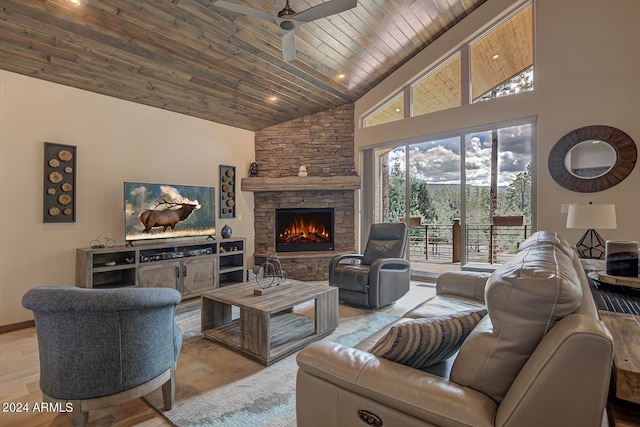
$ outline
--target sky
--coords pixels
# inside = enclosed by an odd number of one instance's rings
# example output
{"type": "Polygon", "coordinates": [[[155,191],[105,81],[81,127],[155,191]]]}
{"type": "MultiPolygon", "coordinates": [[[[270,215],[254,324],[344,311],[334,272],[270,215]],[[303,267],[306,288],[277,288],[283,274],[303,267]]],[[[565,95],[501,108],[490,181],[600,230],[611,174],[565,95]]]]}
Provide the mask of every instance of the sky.
{"type": "MultiPolygon", "coordinates": [[[[410,175],[433,184],[456,184],[460,182],[460,156],[459,137],[454,137],[440,140],[410,145],[409,149],[410,175]]],[[[500,129],[498,139],[499,163],[498,186],[508,186],[518,174],[525,171],[527,165],[531,160],[531,124],[500,129]]],[[[466,135],[466,147],[465,156],[467,184],[479,186],[490,186],[491,150],[491,131],[487,132],[471,133],[466,135]]],[[[404,172],[406,165],[404,146],[389,152],[389,166],[392,171],[395,164],[399,160],[400,170],[404,172]]]]}
{"type": "Polygon", "coordinates": [[[190,199],[180,193],[187,194],[197,191],[196,187],[152,184],[125,183],[126,186],[125,191],[129,191],[128,195],[125,194],[125,211],[127,216],[138,215],[139,211],[148,209],[153,210],[162,210],[171,208],[175,209],[181,206],[171,206],[167,204],[163,204],[161,199],[171,202],[193,204],[197,205],[196,209],[200,209],[202,204],[196,199],[190,199]],[[148,202],[146,206],[135,206],[130,202],[134,198],[139,198],[148,202]]]}

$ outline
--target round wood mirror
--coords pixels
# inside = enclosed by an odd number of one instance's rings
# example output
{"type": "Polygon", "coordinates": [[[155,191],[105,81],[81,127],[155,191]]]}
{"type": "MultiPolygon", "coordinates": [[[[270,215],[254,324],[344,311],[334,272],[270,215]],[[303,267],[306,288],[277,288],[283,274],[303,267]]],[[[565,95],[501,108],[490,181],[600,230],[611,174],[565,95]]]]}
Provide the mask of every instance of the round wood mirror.
{"type": "Polygon", "coordinates": [[[576,192],[595,192],[604,190],[612,187],[626,178],[634,168],[637,157],[637,151],[635,143],[625,132],[612,127],[595,125],[580,128],[566,134],[555,144],[550,153],[548,161],[549,172],[555,181],[563,187],[576,192]]]}

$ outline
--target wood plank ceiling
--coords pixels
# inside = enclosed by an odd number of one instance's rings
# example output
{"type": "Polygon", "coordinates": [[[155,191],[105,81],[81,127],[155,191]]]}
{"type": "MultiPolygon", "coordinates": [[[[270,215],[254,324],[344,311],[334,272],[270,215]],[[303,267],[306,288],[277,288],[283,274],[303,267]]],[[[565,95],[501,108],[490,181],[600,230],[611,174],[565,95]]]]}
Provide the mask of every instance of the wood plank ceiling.
{"type": "MultiPolygon", "coordinates": [[[[275,24],[212,6],[213,0],[86,0],[84,5],[76,7],[67,0],[0,0],[0,68],[25,75],[249,130],[256,130],[355,101],[379,82],[486,0],[360,0],[354,9],[306,24],[296,30],[297,58],[290,62],[282,61],[280,34],[275,24]]],[[[284,6],[284,0],[231,0],[276,15],[284,6]]],[[[298,12],[319,4],[323,0],[291,0],[290,6],[298,12]]]]}

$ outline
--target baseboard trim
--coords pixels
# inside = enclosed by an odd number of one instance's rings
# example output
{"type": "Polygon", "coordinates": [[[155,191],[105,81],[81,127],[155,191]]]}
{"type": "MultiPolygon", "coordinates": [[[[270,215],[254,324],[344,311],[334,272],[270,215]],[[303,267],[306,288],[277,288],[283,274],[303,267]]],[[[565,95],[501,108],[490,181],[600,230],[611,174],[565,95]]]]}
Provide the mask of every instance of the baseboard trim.
{"type": "Polygon", "coordinates": [[[0,326],[0,334],[6,333],[14,331],[28,328],[33,327],[35,327],[35,321],[33,320],[28,320],[30,321],[26,321],[7,325],[0,326]]]}

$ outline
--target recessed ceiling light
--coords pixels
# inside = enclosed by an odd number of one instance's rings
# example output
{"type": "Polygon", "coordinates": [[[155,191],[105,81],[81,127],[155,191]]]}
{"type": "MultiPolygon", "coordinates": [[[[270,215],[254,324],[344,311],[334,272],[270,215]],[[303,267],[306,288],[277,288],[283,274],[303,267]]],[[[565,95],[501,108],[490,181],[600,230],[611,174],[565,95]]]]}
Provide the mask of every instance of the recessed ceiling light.
{"type": "Polygon", "coordinates": [[[275,95],[271,95],[269,98],[270,101],[274,102],[278,100],[278,97],[275,95]]]}
{"type": "Polygon", "coordinates": [[[500,55],[498,54],[494,54],[492,58],[494,60],[498,59],[500,55]]]}
{"type": "Polygon", "coordinates": [[[337,78],[341,80],[345,78],[347,76],[343,73],[339,73],[337,76],[337,78]]]}
{"type": "Polygon", "coordinates": [[[69,4],[70,4],[74,6],[81,6],[87,1],[85,0],[64,0],[69,4]]]}
{"type": "Polygon", "coordinates": [[[400,112],[402,110],[400,108],[396,108],[395,110],[396,112],[400,112]]]}

